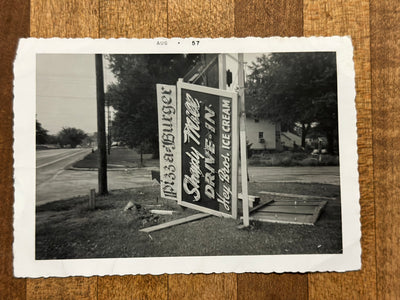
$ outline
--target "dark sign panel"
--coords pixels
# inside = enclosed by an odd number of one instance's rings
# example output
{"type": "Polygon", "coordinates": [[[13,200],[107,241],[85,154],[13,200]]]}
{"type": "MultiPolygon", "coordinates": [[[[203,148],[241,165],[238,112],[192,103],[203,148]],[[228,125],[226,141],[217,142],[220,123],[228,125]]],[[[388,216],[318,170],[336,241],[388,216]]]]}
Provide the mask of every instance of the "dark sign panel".
{"type": "Polygon", "coordinates": [[[235,93],[217,89],[182,82],[178,82],[178,130],[181,156],[180,165],[180,184],[178,201],[181,205],[218,215],[228,216],[236,218],[237,212],[237,165],[238,143],[237,108],[237,97],[235,93]]]}

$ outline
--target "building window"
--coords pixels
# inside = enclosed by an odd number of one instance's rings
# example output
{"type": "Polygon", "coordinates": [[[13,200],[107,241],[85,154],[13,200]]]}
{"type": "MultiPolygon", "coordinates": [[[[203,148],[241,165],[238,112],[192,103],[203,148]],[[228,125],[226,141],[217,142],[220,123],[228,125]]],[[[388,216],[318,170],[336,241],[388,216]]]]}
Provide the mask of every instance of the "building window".
{"type": "Polygon", "coordinates": [[[263,138],[263,132],[259,132],[258,136],[260,137],[258,138],[263,138]]]}

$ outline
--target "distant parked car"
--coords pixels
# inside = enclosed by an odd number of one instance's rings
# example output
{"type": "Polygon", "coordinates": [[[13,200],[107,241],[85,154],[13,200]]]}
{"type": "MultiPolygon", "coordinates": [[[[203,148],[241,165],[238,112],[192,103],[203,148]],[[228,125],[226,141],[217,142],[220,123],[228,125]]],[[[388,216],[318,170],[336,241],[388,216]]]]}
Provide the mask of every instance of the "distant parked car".
{"type": "Polygon", "coordinates": [[[320,153],[318,149],[314,149],[311,154],[313,155],[326,154],[328,153],[326,149],[321,149],[320,153]]]}

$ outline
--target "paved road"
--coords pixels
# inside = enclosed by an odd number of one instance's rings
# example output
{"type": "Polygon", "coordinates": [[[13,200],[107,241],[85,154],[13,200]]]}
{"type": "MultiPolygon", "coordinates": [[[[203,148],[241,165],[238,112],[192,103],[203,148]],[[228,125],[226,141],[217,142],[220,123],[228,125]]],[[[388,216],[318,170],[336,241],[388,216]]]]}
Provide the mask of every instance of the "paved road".
{"type": "Polygon", "coordinates": [[[64,173],[68,172],[67,168],[71,166],[75,162],[80,160],[88,154],[92,149],[81,149],[60,149],[42,150],[36,151],[36,205],[45,203],[50,201],[62,199],[64,195],[63,189],[70,184],[67,182],[62,182],[57,184],[53,184],[63,178],[64,173]]]}
{"type": "Polygon", "coordinates": [[[75,162],[80,160],[88,154],[92,150],[84,148],[86,149],[60,149],[44,150],[36,151],[36,186],[37,188],[44,184],[53,179],[65,171],[65,168],[69,167],[75,162]]]}
{"type": "MultiPolygon", "coordinates": [[[[86,154],[90,152],[90,149],[59,149],[37,151],[36,200],[37,205],[81,195],[87,195],[90,189],[97,189],[98,185],[97,176],[97,171],[83,170],[72,170],[68,168],[72,163],[83,158],[86,154]]],[[[249,166],[249,176],[251,182],[286,182],[319,183],[332,184],[339,185],[339,167],[259,167],[249,166]]],[[[151,177],[151,168],[145,168],[141,169],[114,169],[108,171],[108,186],[109,190],[130,188],[148,186],[153,184],[151,177]]]]}
{"type": "MultiPolygon", "coordinates": [[[[55,150],[45,150],[37,151],[36,160],[37,165],[36,172],[36,205],[82,195],[88,195],[90,189],[98,189],[98,174],[97,170],[92,171],[86,170],[72,170],[68,168],[76,161],[80,160],[92,150],[89,149],[59,149],[55,150]]],[[[115,169],[108,172],[108,187],[110,190],[146,186],[152,184],[151,177],[151,169],[115,169]]]]}

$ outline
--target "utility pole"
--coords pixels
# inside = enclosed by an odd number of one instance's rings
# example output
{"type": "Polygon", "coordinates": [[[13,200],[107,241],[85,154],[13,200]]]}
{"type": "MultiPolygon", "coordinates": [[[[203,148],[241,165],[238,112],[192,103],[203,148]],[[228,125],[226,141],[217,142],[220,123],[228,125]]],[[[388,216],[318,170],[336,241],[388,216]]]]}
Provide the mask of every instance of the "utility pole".
{"type": "Polygon", "coordinates": [[[108,194],[107,181],[107,150],[106,143],[105,120],[105,99],[104,88],[103,67],[102,54],[95,54],[96,80],[96,86],[97,108],[97,120],[98,142],[99,161],[98,172],[98,191],[100,195],[104,195],[108,194]]]}
{"type": "Polygon", "coordinates": [[[111,147],[112,143],[111,138],[111,119],[110,104],[108,100],[107,103],[107,152],[109,156],[111,153],[111,147]]]}

